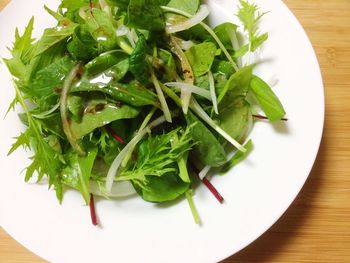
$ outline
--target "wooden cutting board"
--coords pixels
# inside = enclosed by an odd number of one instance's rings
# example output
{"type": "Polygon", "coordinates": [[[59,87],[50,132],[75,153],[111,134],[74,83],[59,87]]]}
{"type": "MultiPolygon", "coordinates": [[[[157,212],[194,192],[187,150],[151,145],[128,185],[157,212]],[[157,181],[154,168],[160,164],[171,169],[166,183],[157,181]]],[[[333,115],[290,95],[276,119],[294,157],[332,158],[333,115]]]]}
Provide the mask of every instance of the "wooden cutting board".
{"type": "MultiPolygon", "coordinates": [[[[323,140],[319,154],[311,175],[298,198],[279,221],[266,233],[255,242],[245,249],[234,256],[224,261],[226,263],[234,262],[249,263],[253,262],[282,263],[316,262],[321,263],[350,263],[350,0],[285,0],[285,2],[298,18],[308,34],[317,53],[324,79],[326,96],[326,119],[323,140]]],[[[10,237],[0,227],[0,262],[7,263],[38,263],[44,261],[24,248],[10,237]]],[[[0,10],[7,4],[10,0],[0,0],[0,10]]]]}

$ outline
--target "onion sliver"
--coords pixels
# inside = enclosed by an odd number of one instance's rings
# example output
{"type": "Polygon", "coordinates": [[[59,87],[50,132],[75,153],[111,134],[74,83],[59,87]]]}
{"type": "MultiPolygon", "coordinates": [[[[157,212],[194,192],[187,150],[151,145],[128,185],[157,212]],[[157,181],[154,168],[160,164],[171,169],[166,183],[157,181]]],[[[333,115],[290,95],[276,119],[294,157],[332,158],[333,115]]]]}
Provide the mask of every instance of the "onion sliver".
{"type": "Polygon", "coordinates": [[[174,87],[180,89],[181,91],[185,91],[189,93],[194,93],[205,98],[209,100],[213,100],[209,91],[203,88],[193,85],[181,82],[169,82],[164,84],[167,86],[172,87],[174,87]]]}
{"type": "Polygon", "coordinates": [[[238,142],[233,138],[226,132],[213,121],[207,114],[193,97],[192,98],[190,104],[190,108],[204,121],[215,130],[223,137],[235,147],[242,152],[246,152],[246,149],[238,142]]]}
{"type": "Polygon", "coordinates": [[[95,195],[104,197],[105,196],[112,198],[118,198],[127,197],[135,194],[136,192],[134,188],[131,183],[132,182],[126,181],[122,181],[114,182],[110,192],[109,193],[105,193],[100,190],[100,188],[96,182],[92,181],[90,181],[90,189],[91,193],[95,195]]]}
{"type": "Polygon", "coordinates": [[[211,168],[211,166],[205,166],[199,173],[198,175],[201,180],[206,177],[211,168]]]}
{"type": "Polygon", "coordinates": [[[60,110],[62,122],[63,130],[69,142],[73,148],[79,155],[83,156],[86,154],[85,152],[78,143],[76,139],[74,137],[70,128],[70,124],[68,118],[68,111],[67,104],[69,91],[71,87],[73,81],[77,75],[80,69],[81,65],[79,64],[74,67],[66,78],[64,82],[64,85],[61,93],[60,100],[60,110]]]}
{"type": "Polygon", "coordinates": [[[213,102],[213,107],[216,114],[219,114],[218,108],[218,104],[217,99],[215,88],[215,83],[213,75],[211,71],[208,72],[209,82],[210,94],[212,102],[213,102]]]}
{"type": "Polygon", "coordinates": [[[205,5],[201,5],[198,12],[194,15],[188,19],[180,23],[174,25],[170,25],[166,27],[166,31],[169,35],[170,34],[186,30],[202,22],[209,14],[209,10],[207,6],[205,5]]]}
{"type": "Polygon", "coordinates": [[[106,184],[105,186],[107,193],[110,193],[113,185],[114,179],[114,178],[117,174],[122,162],[123,162],[124,158],[128,155],[129,151],[132,151],[133,149],[137,144],[146,134],[151,132],[151,129],[165,122],[166,120],[164,116],[161,116],[152,122],[145,128],[139,131],[135,136],[122,150],[117,156],[114,160],[107,174],[106,180],[106,184]]]}
{"type": "Polygon", "coordinates": [[[154,85],[161,105],[162,110],[167,121],[171,123],[172,121],[171,114],[165,98],[162,90],[160,86],[159,82],[153,72],[151,77],[154,85]]]}

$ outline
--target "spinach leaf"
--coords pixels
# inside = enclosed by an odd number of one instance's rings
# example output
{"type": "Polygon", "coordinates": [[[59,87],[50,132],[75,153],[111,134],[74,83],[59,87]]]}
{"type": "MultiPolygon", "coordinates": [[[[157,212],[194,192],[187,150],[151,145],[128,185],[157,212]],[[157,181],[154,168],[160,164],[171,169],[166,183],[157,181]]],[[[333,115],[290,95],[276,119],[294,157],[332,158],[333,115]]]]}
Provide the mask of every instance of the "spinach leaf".
{"type": "Polygon", "coordinates": [[[76,139],[79,139],[95,130],[97,128],[102,127],[109,123],[117,120],[124,119],[135,118],[139,114],[139,110],[130,106],[126,105],[119,107],[115,105],[111,104],[105,104],[107,105],[102,105],[103,109],[101,110],[97,109],[100,108],[96,106],[95,113],[92,108],[90,112],[85,112],[82,118],[81,122],[75,122],[73,119],[71,122],[70,128],[73,135],[76,139]]]}
{"type": "Polygon", "coordinates": [[[121,101],[136,107],[148,105],[153,105],[159,107],[157,96],[152,92],[144,87],[140,82],[134,81],[128,84],[124,84],[113,82],[106,85],[102,83],[100,86],[99,83],[91,83],[87,81],[81,82],[76,86],[72,88],[71,92],[87,91],[91,92],[92,91],[97,91],[102,92],[109,95],[117,101],[121,101]]]}
{"type": "Polygon", "coordinates": [[[223,60],[215,59],[212,68],[212,70],[214,74],[217,73],[224,74],[227,80],[228,79],[232,76],[233,72],[234,74],[234,69],[231,63],[227,61],[223,60]]]}
{"type": "Polygon", "coordinates": [[[73,67],[75,65],[69,57],[63,57],[56,61],[42,70],[38,71],[35,78],[29,87],[30,93],[33,97],[35,101],[39,104],[41,109],[48,109],[52,105],[56,103],[58,98],[58,89],[60,89],[63,84],[64,80],[73,67]]]}
{"type": "Polygon", "coordinates": [[[94,8],[86,21],[87,27],[93,37],[97,42],[99,46],[100,51],[106,50],[110,50],[115,49],[118,45],[118,39],[115,32],[116,30],[114,26],[112,18],[106,14],[103,10],[97,9],[94,8]]]}
{"type": "Polygon", "coordinates": [[[118,12],[126,12],[127,10],[127,8],[129,4],[130,0],[107,0],[108,3],[114,6],[118,7],[118,12]]]}
{"type": "Polygon", "coordinates": [[[151,74],[150,72],[150,68],[147,61],[146,62],[147,54],[147,45],[145,37],[141,35],[130,57],[130,70],[131,72],[137,80],[144,84],[148,84],[150,82],[149,79],[151,74]]]}
{"type": "Polygon", "coordinates": [[[239,163],[246,159],[253,149],[253,144],[251,140],[249,140],[244,146],[244,147],[247,151],[245,152],[237,151],[229,161],[221,168],[220,173],[223,175],[228,172],[228,171],[239,163]]]}
{"type": "Polygon", "coordinates": [[[58,43],[67,39],[68,39],[68,37],[72,36],[75,30],[78,25],[68,20],[67,19],[64,26],[60,26],[60,25],[54,28],[51,28],[45,29],[44,33],[42,37],[37,44],[35,48],[35,51],[33,57],[35,57],[41,54],[46,51],[50,48],[54,46],[58,43]]]}
{"type": "MultiPolygon", "coordinates": [[[[236,34],[236,31],[238,26],[232,23],[228,22],[215,26],[214,31],[221,41],[225,47],[226,49],[231,50],[233,49],[231,38],[231,36],[236,34]]],[[[211,36],[209,40],[210,41],[214,43],[217,44],[217,43],[211,36]]]]}
{"type": "Polygon", "coordinates": [[[156,0],[130,0],[128,8],[127,17],[127,25],[134,28],[139,29],[144,29],[152,31],[160,31],[164,30],[165,26],[165,22],[162,10],[160,6],[160,1],[156,0]]]}
{"type": "Polygon", "coordinates": [[[202,164],[207,165],[214,167],[220,166],[226,162],[226,154],[222,146],[215,136],[211,132],[190,110],[186,116],[185,114],[186,121],[188,126],[193,126],[190,131],[194,142],[196,143],[193,148],[192,153],[202,164]]]}
{"type": "Polygon", "coordinates": [[[72,39],[67,45],[67,49],[71,56],[76,60],[86,62],[97,56],[98,52],[97,42],[95,40],[91,35],[86,26],[82,25],[75,29],[72,39]]]}
{"type": "Polygon", "coordinates": [[[188,13],[192,15],[194,15],[197,11],[199,7],[200,1],[198,0],[194,0],[190,1],[186,0],[171,0],[168,4],[169,7],[172,7],[188,13]]]}
{"type": "Polygon", "coordinates": [[[215,44],[210,42],[206,42],[199,44],[195,45],[185,52],[187,58],[192,68],[195,77],[198,77],[203,75],[207,73],[210,69],[214,61],[214,60],[216,53],[216,49],[217,51],[215,44]]]}
{"type": "MultiPolygon", "coordinates": [[[[168,4],[169,7],[175,8],[190,14],[193,15],[196,13],[199,7],[200,1],[198,0],[193,0],[189,1],[183,0],[171,0],[168,4]]],[[[183,16],[170,13],[166,13],[166,19],[168,23],[173,24],[177,24],[189,18],[183,17],[183,16]]]]}
{"type": "Polygon", "coordinates": [[[220,104],[223,100],[227,100],[232,101],[235,97],[240,96],[246,96],[247,93],[249,89],[249,85],[252,77],[252,67],[254,66],[247,66],[240,69],[232,75],[228,81],[226,83],[223,90],[220,93],[218,97],[218,104],[220,104]]]}
{"type": "Polygon", "coordinates": [[[118,180],[131,180],[136,190],[145,200],[153,202],[161,202],[173,200],[183,194],[188,188],[190,184],[183,181],[178,174],[178,168],[177,161],[187,154],[191,148],[192,144],[191,132],[192,126],[183,131],[179,128],[171,131],[165,134],[154,136],[150,136],[146,139],[142,141],[138,148],[137,162],[128,170],[124,171],[118,176],[118,180]],[[178,135],[180,134],[179,138],[175,139],[178,135]]]}
{"type": "Polygon", "coordinates": [[[240,141],[245,138],[249,131],[252,121],[252,116],[250,106],[243,96],[239,96],[230,101],[226,100],[220,104],[219,110],[220,114],[217,116],[220,121],[220,127],[224,130],[233,138],[238,141],[240,141]]]}
{"type": "MultiPolygon", "coordinates": [[[[88,0],[62,0],[60,7],[63,8],[67,9],[67,11],[73,11],[85,6],[89,6],[90,1],[88,0]]],[[[95,4],[98,1],[96,0],[91,1],[95,4]]]]}
{"type": "Polygon", "coordinates": [[[90,200],[90,179],[92,170],[97,154],[97,148],[90,148],[90,150],[86,156],[80,156],[76,153],[72,151],[66,154],[66,158],[68,165],[63,169],[62,174],[62,181],[67,185],[80,191],[87,205],[89,204],[90,200]]]}
{"type": "Polygon", "coordinates": [[[129,56],[124,52],[120,50],[104,53],[92,60],[88,63],[85,66],[85,68],[87,75],[96,75],[101,73],[115,65],[123,61],[127,60],[129,56]]]}
{"type": "Polygon", "coordinates": [[[166,174],[161,177],[151,176],[146,176],[147,184],[145,187],[139,187],[137,184],[133,183],[134,186],[139,195],[146,201],[153,202],[164,202],[173,200],[179,197],[185,193],[189,188],[190,184],[183,182],[176,172],[166,174]]]}
{"type": "Polygon", "coordinates": [[[250,85],[250,89],[252,93],[256,99],[270,121],[275,121],[279,120],[283,118],[285,114],[285,111],[282,104],[269,85],[260,78],[259,77],[254,75],[251,81],[250,85]]]}

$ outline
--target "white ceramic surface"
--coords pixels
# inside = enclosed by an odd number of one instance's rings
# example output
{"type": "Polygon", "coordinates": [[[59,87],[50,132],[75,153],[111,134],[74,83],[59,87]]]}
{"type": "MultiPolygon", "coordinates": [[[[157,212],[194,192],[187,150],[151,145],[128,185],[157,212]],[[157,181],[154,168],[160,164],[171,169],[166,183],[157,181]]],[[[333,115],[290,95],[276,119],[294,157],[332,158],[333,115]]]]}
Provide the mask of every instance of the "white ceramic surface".
{"type": "MultiPolygon", "coordinates": [[[[288,114],[289,122],[272,125],[264,122],[257,122],[251,135],[255,148],[249,158],[224,177],[216,176],[212,180],[227,201],[221,206],[202,185],[197,189],[194,200],[203,222],[202,227],[194,224],[189,208],[185,200],[170,206],[163,206],[146,203],[137,197],[119,201],[98,200],[96,206],[102,227],[93,227],[90,221],[89,210],[78,193],[71,191],[66,193],[63,205],[59,205],[53,191],[48,191],[45,184],[36,185],[24,183],[22,170],[28,163],[29,152],[19,151],[8,157],[7,152],[22,127],[15,113],[11,112],[3,119],[8,106],[14,95],[10,77],[4,65],[0,65],[0,222],[2,227],[19,242],[38,255],[50,261],[59,262],[216,262],[232,255],[252,242],[269,228],[287,209],[302,187],[312,167],[318,150],[323,128],[324,114],[324,97],[322,81],[318,64],[312,47],[300,24],[284,4],[278,0],[262,0],[256,1],[264,11],[271,11],[264,18],[261,25],[262,31],[268,31],[270,36],[260,54],[260,58],[266,61],[257,68],[258,74],[267,80],[277,76],[278,80],[275,90],[283,103],[288,114]]],[[[0,15],[0,56],[7,56],[6,46],[11,46],[16,25],[22,30],[31,16],[35,16],[35,35],[39,36],[44,28],[54,23],[42,8],[45,3],[54,9],[58,2],[53,0],[13,0],[10,4],[0,15]]],[[[211,18],[212,23],[235,20],[234,11],[238,1],[213,0],[209,2],[213,12],[211,18]]]]}

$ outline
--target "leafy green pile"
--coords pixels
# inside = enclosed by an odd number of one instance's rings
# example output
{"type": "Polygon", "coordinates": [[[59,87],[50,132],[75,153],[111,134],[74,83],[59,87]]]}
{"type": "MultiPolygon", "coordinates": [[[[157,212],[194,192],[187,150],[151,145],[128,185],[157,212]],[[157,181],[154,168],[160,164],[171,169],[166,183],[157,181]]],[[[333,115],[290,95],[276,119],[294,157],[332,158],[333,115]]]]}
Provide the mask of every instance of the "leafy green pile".
{"type": "Polygon", "coordinates": [[[49,185],[56,190],[57,198],[62,202],[64,185],[79,190],[88,205],[92,190],[109,198],[114,185],[127,181],[145,201],[164,202],[184,196],[188,197],[192,209],[191,190],[196,179],[195,171],[204,167],[206,171],[213,167],[226,171],[243,159],[253,146],[250,140],[244,147],[253,120],[252,105],[257,103],[271,122],[281,120],[286,113],[279,100],[268,85],[260,78],[252,73],[255,65],[241,65],[242,57],[256,50],[268,37],[267,33],[259,34],[257,24],[262,16],[256,5],[241,0],[238,16],[248,37],[247,43],[239,44],[236,24],[224,23],[212,29],[203,22],[208,13],[208,8],[199,1],[169,0],[63,0],[57,12],[45,8],[57,21],[56,27],[46,29],[39,40],[32,39],[33,17],[22,36],[16,31],[11,59],[4,59],[15,80],[16,97],[10,108],[19,103],[25,112],[18,115],[28,128],[19,136],[10,153],[23,146],[33,151],[32,163],[26,170],[25,181],[29,180],[37,173],[39,182],[46,175],[49,180],[49,185]],[[235,152],[232,158],[227,158],[230,152],[235,152]]]}

